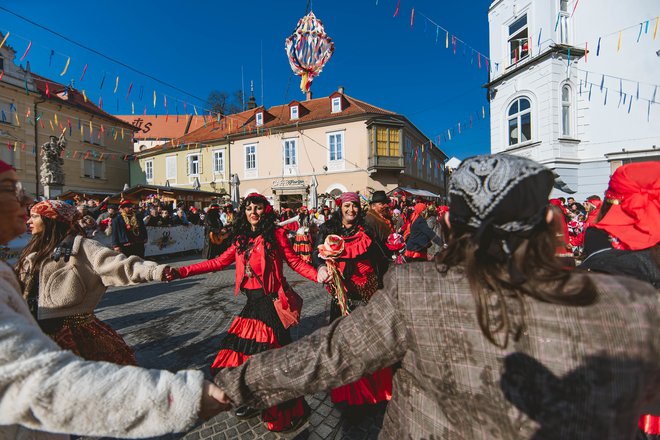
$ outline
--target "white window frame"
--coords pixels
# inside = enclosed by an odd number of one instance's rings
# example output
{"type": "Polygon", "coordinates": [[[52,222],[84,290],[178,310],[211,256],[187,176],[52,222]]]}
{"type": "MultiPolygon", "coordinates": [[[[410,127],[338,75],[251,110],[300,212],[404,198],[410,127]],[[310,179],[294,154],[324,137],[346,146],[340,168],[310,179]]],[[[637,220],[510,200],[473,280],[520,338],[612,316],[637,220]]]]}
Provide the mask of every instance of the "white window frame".
{"type": "Polygon", "coordinates": [[[147,160],[144,162],[145,168],[145,175],[147,182],[153,182],[154,178],[154,163],[153,159],[149,159],[151,160],[147,160]]]}
{"type": "Polygon", "coordinates": [[[252,178],[257,177],[258,174],[257,169],[258,171],[257,143],[253,143],[249,144],[244,144],[244,170],[246,178],[252,178]],[[254,166],[248,168],[249,163],[254,166]],[[249,155],[253,155],[253,158],[250,158],[249,155]]]}
{"type": "Polygon", "coordinates": [[[290,118],[291,120],[295,120],[299,119],[299,106],[295,105],[290,108],[290,118]]]}
{"type": "Polygon", "coordinates": [[[165,168],[166,180],[169,181],[173,181],[172,183],[177,181],[177,179],[178,159],[176,155],[171,155],[173,156],[166,156],[165,159],[165,168]],[[174,166],[173,168],[174,174],[169,174],[169,166],[168,162],[172,164],[172,159],[173,161],[174,166]]]}
{"type": "Polygon", "coordinates": [[[255,117],[256,125],[257,126],[262,126],[263,124],[263,112],[258,112],[255,117]]]}
{"type": "Polygon", "coordinates": [[[526,12],[521,14],[510,23],[507,27],[507,48],[508,66],[515,66],[523,60],[528,58],[531,55],[529,50],[530,32],[529,16],[526,12]],[[523,31],[527,30],[527,52],[523,57],[522,50],[524,43],[519,43],[519,47],[521,48],[517,61],[513,55],[512,45],[514,41],[523,39],[517,38],[523,31]],[[520,28],[512,33],[511,30],[511,26],[523,18],[525,19],[526,23],[520,28]]]}
{"type": "Polygon", "coordinates": [[[572,105],[573,94],[572,89],[570,85],[564,82],[560,90],[561,112],[560,111],[561,131],[561,137],[568,138],[573,137],[573,103],[572,105]],[[568,95],[567,99],[564,99],[564,90],[568,90],[568,95]]]}
{"type": "Polygon", "coordinates": [[[99,180],[105,180],[105,161],[97,160],[93,158],[89,158],[85,159],[84,156],[81,162],[81,177],[88,179],[99,180]],[[92,165],[92,171],[91,175],[85,175],[85,163],[87,161],[98,164],[100,164],[99,176],[96,175],[95,171],[96,169],[94,165],[92,165]]]}
{"type": "Polygon", "coordinates": [[[332,106],[332,113],[338,113],[342,111],[341,98],[342,97],[333,97],[331,102],[332,106]]]}
{"type": "Polygon", "coordinates": [[[534,125],[532,107],[533,106],[532,101],[527,95],[521,95],[512,100],[506,108],[505,130],[506,136],[506,144],[509,148],[518,146],[518,145],[530,142],[534,139],[534,131],[533,133],[534,125]],[[530,126],[529,135],[529,139],[522,140],[522,135],[521,131],[522,123],[522,116],[529,115],[530,126]],[[512,120],[516,120],[516,127],[518,131],[518,141],[515,143],[511,143],[511,132],[509,122],[512,120]],[[524,99],[529,102],[529,108],[524,110],[520,110],[520,101],[524,99]],[[518,111],[511,115],[509,113],[511,108],[514,104],[518,104],[518,111]]]}
{"type": "Polygon", "coordinates": [[[298,173],[298,144],[297,139],[293,138],[289,138],[287,139],[283,139],[282,144],[282,152],[284,175],[293,175],[298,173]]]}
{"type": "Polygon", "coordinates": [[[327,156],[328,165],[328,169],[334,171],[343,170],[345,167],[346,150],[345,141],[345,131],[335,131],[333,132],[328,132],[327,135],[328,155],[327,156]],[[337,158],[335,155],[335,159],[332,159],[332,137],[339,138],[341,145],[341,158],[337,158]]]}
{"type": "Polygon", "coordinates": [[[11,143],[11,148],[7,148],[6,145],[7,144],[3,145],[0,140],[0,159],[7,163],[11,165],[16,169],[21,169],[20,164],[20,148],[14,148],[14,143],[11,143]]]}
{"type": "Polygon", "coordinates": [[[3,121],[0,113],[0,124],[11,125],[15,125],[15,118],[14,113],[11,109],[11,102],[4,100],[0,100],[0,110],[4,112],[5,116],[5,120],[3,121]]]}
{"type": "Polygon", "coordinates": [[[187,171],[188,176],[193,177],[198,177],[201,175],[201,171],[202,157],[201,153],[195,153],[191,154],[186,155],[187,171]],[[197,157],[197,167],[196,172],[192,172],[193,157],[197,157]]]}
{"type": "Polygon", "coordinates": [[[213,173],[217,175],[219,174],[224,175],[225,171],[224,149],[220,149],[218,150],[214,150],[213,153],[213,173]],[[220,161],[221,167],[218,167],[218,158],[220,158],[220,161]]]}

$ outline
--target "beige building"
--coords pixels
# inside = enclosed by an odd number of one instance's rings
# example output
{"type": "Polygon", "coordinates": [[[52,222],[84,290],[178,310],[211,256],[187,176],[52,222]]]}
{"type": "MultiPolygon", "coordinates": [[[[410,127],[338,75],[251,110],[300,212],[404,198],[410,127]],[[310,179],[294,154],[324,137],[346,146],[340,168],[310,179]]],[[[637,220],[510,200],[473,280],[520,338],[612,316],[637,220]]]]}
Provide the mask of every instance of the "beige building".
{"type": "Polygon", "coordinates": [[[330,96],[266,108],[262,106],[221,119],[161,146],[137,154],[137,161],[147,183],[158,185],[187,186],[195,185],[204,190],[232,192],[228,182],[234,174],[238,177],[240,197],[256,191],[270,198],[276,207],[295,207],[308,203],[315,184],[320,204],[345,191],[355,191],[367,198],[376,190],[390,191],[400,186],[427,190],[436,194],[444,194],[443,177],[445,154],[405,117],[348,96],[341,89],[330,96]]]}
{"type": "Polygon", "coordinates": [[[132,153],[134,127],[107,113],[88,99],[82,92],[29,72],[29,68],[24,68],[14,63],[15,51],[5,44],[0,50],[0,70],[5,71],[0,83],[0,132],[1,158],[15,167],[28,193],[34,196],[43,195],[43,186],[39,183],[40,147],[53,136],[59,137],[63,132],[67,143],[63,156],[65,177],[64,191],[71,190],[86,193],[109,194],[121,190],[125,184],[130,184],[128,155],[132,153]]]}

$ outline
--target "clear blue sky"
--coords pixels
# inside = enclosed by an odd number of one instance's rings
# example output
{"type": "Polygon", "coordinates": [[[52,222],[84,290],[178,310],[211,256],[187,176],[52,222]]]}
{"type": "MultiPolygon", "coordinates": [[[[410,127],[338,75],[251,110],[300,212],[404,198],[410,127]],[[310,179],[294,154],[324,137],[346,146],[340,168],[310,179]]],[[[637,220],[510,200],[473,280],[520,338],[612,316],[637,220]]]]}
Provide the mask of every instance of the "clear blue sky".
{"type": "MultiPolygon", "coordinates": [[[[247,90],[251,78],[255,83],[255,94],[260,104],[262,85],[266,107],[302,98],[298,77],[292,76],[284,49],[284,42],[306,10],[308,0],[197,1],[71,1],[67,2],[4,0],[1,6],[187,92],[174,90],[68,42],[5,11],[0,10],[0,32],[11,32],[8,42],[20,58],[32,39],[32,47],[27,57],[33,71],[61,82],[72,80],[95,102],[102,96],[105,110],[114,113],[131,113],[131,101],[135,101],[135,113],[142,113],[146,103],[149,115],[153,113],[153,89],[157,91],[158,114],[164,114],[163,94],[168,95],[168,112],[174,115],[177,105],[181,114],[185,100],[190,114],[194,103],[200,111],[210,90],[234,91],[241,88],[241,65],[247,90]],[[60,77],[68,55],[72,57],[65,77],[60,77]],[[260,71],[262,46],[264,74],[263,85],[260,71]],[[113,94],[116,75],[120,77],[117,94],[113,94]],[[130,82],[133,86],[129,99],[125,99],[130,82]],[[80,79],[85,63],[88,67],[84,79],[80,79]],[[103,87],[99,88],[104,71],[107,75],[103,87]],[[49,67],[51,49],[56,52],[49,67]],[[140,86],[144,96],[139,100],[140,86]]],[[[454,56],[451,41],[452,33],[483,54],[488,54],[487,0],[448,2],[440,0],[401,0],[398,18],[393,18],[398,0],[313,0],[313,10],[335,42],[335,53],[311,88],[315,97],[326,96],[342,85],[349,95],[406,116],[428,136],[432,138],[461,122],[461,134],[454,133],[451,142],[442,142],[440,146],[449,156],[465,157],[489,151],[489,116],[466,129],[470,116],[476,121],[483,105],[488,113],[485,89],[481,86],[488,81],[485,65],[478,69],[476,54],[459,43],[454,56]],[[436,27],[425,19],[422,14],[450,31],[450,48],[445,50],[445,34],[441,31],[436,45],[436,27]],[[411,10],[415,7],[414,27],[410,26],[411,10]]]]}

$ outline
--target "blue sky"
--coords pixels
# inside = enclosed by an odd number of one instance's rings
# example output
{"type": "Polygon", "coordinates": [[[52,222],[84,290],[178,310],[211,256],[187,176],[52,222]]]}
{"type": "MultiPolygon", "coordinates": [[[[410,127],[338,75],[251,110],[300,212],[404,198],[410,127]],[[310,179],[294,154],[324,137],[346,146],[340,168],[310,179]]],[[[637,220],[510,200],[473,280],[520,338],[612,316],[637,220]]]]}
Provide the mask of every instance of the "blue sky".
{"type": "MultiPolygon", "coordinates": [[[[133,1],[70,1],[66,2],[3,0],[3,7],[180,89],[175,90],[70,43],[5,11],[0,9],[0,32],[12,32],[7,42],[21,58],[31,39],[32,46],[26,58],[34,72],[62,82],[71,80],[95,102],[102,96],[105,110],[114,113],[130,113],[133,101],[136,113],[142,113],[145,105],[149,114],[153,114],[153,89],[157,91],[158,114],[164,114],[163,95],[167,95],[169,114],[183,113],[183,101],[191,114],[193,103],[200,111],[210,90],[234,91],[241,88],[241,66],[247,88],[251,79],[255,81],[255,96],[260,104],[263,86],[264,104],[268,107],[304,97],[299,89],[299,78],[292,75],[284,50],[284,42],[306,11],[308,0],[259,0],[231,2],[133,1]],[[69,55],[71,61],[65,76],[60,76],[69,55]],[[120,79],[117,94],[112,94],[117,75],[120,79]],[[263,84],[260,70],[263,47],[263,84]],[[89,65],[84,78],[80,80],[85,64],[89,65]],[[131,81],[133,85],[128,101],[126,95],[131,81]],[[106,79],[99,88],[105,71],[106,79]]],[[[430,138],[454,129],[451,141],[442,140],[440,147],[450,156],[464,157],[490,151],[488,114],[481,120],[482,105],[488,111],[484,84],[488,80],[484,62],[479,70],[476,53],[459,43],[454,56],[450,35],[455,35],[481,53],[488,54],[487,0],[448,2],[437,0],[401,0],[398,17],[392,18],[399,0],[313,0],[312,9],[335,42],[335,53],[312,86],[315,97],[326,96],[342,85],[349,95],[406,116],[430,138]],[[422,15],[450,31],[449,49],[445,49],[445,34],[441,31],[436,45],[437,28],[422,15]],[[414,26],[410,26],[411,10],[415,7],[414,26]],[[456,132],[457,122],[461,122],[461,135],[456,132]],[[470,115],[474,124],[469,129],[470,115]]]]}

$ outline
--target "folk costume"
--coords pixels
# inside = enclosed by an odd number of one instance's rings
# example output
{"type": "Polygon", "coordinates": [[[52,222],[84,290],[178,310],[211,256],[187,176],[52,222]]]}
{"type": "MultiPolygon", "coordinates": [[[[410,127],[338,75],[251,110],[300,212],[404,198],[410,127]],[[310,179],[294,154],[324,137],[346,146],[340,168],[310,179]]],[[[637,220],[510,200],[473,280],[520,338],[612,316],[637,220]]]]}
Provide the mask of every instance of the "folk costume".
{"type": "MultiPolygon", "coordinates": [[[[127,257],[92,240],[80,236],[68,235],[43,262],[35,261],[36,252],[28,255],[23,266],[16,269],[24,287],[23,294],[33,315],[44,332],[60,346],[87,360],[105,361],[123,365],[137,365],[134,352],[117,332],[94,315],[94,310],[109,286],[123,286],[160,280],[168,267],[134,257],[127,257]]],[[[30,212],[59,222],[70,224],[76,221],[78,213],[74,207],[57,200],[49,200],[35,204],[30,212]]]]}
{"type": "Polygon", "coordinates": [[[302,206],[299,215],[298,213],[299,223],[299,227],[296,232],[293,247],[294,252],[305,262],[311,262],[312,248],[312,240],[310,230],[311,216],[307,211],[306,206],[302,206]]]}
{"type": "Polygon", "coordinates": [[[406,250],[404,254],[407,262],[418,261],[428,261],[428,248],[432,242],[442,246],[442,240],[428,225],[422,214],[427,208],[424,203],[416,203],[410,222],[403,233],[404,240],[406,241],[406,250]]]}
{"type": "Polygon", "coordinates": [[[137,256],[144,259],[145,253],[145,245],[147,241],[147,231],[142,218],[135,213],[127,214],[121,208],[134,205],[131,201],[125,200],[120,203],[120,212],[112,221],[112,238],[111,243],[112,247],[119,247],[124,255],[128,256],[137,256]]]}
{"type": "MultiPolygon", "coordinates": [[[[330,323],[343,315],[341,302],[345,302],[348,312],[368,303],[378,288],[378,277],[374,263],[382,254],[375,241],[366,231],[364,226],[357,224],[349,229],[341,227],[341,231],[332,230],[333,220],[321,225],[313,255],[315,267],[327,264],[319,255],[319,246],[323,246],[328,235],[333,234],[339,235],[343,238],[344,246],[343,250],[335,260],[336,267],[341,274],[347,291],[346,298],[338,298],[338,293],[329,283],[326,287],[333,298],[330,311],[330,323]]],[[[338,387],[331,390],[331,398],[334,403],[345,402],[349,405],[366,405],[390,400],[392,396],[392,370],[389,366],[352,382],[338,387]]],[[[359,203],[359,198],[356,193],[348,192],[341,195],[340,203],[350,202],[359,203]]]]}
{"type": "Polygon", "coordinates": [[[204,246],[202,252],[202,258],[209,259],[215,258],[221,254],[229,246],[223,242],[227,237],[226,230],[223,231],[224,226],[220,216],[220,208],[218,204],[211,204],[206,214],[204,221],[204,246]]]}
{"type": "MultiPolygon", "coordinates": [[[[247,297],[247,303],[229,327],[228,333],[221,343],[220,349],[211,366],[212,373],[216,374],[222,369],[240,366],[253,355],[268,350],[286,345],[292,341],[289,330],[282,325],[273,302],[279,298],[283,304],[287,305],[286,290],[291,289],[284,276],[283,267],[284,260],[297,273],[310,280],[317,282],[317,271],[294,253],[287,239],[285,229],[278,227],[275,232],[276,243],[266,243],[261,235],[249,236],[248,250],[240,253],[237,242],[232,243],[224,253],[215,259],[179,268],[181,278],[221,270],[235,262],[236,266],[236,296],[240,292],[247,297]]],[[[300,419],[306,417],[310,411],[303,397],[299,397],[262,411],[262,419],[270,431],[281,431],[286,430],[300,419]]],[[[272,208],[264,196],[263,201],[267,211],[272,208]]]]}

